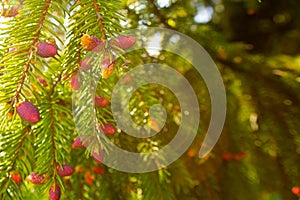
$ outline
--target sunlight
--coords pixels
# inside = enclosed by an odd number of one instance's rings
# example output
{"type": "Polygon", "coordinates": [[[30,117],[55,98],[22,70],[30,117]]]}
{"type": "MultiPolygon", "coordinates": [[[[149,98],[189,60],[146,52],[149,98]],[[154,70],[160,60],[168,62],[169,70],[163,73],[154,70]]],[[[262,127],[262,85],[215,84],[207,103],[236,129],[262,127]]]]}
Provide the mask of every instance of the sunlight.
{"type": "Polygon", "coordinates": [[[169,7],[171,5],[171,1],[169,0],[157,0],[157,3],[160,8],[167,7],[169,7]]]}
{"type": "Polygon", "coordinates": [[[200,6],[197,9],[197,13],[194,18],[195,22],[200,23],[205,23],[209,22],[212,18],[213,12],[213,8],[209,6],[210,7],[200,6]]]}
{"type": "Polygon", "coordinates": [[[147,47],[146,49],[149,55],[152,56],[157,56],[159,55],[162,48],[161,45],[161,37],[160,33],[156,33],[156,35],[155,33],[152,39],[151,37],[151,41],[150,39],[148,43],[147,41],[147,47]]]}

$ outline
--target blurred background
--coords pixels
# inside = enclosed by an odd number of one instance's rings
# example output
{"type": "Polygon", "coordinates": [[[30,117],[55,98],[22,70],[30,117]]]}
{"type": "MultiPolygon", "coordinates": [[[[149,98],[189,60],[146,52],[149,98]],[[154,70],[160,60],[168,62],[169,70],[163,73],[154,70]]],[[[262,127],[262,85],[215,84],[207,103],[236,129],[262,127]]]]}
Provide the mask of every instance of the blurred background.
{"type": "Polygon", "coordinates": [[[180,187],[182,183],[189,183],[191,190],[181,191],[184,199],[217,199],[244,200],[248,199],[275,200],[297,199],[296,190],[291,189],[300,184],[300,83],[300,3],[295,0],[162,0],[127,0],[124,12],[127,21],[125,25],[130,28],[142,26],[158,26],[176,30],[190,36],[202,45],[212,56],[222,74],[227,93],[228,106],[226,122],[221,138],[209,156],[204,159],[198,159],[198,154],[209,120],[209,98],[204,84],[199,82],[199,76],[188,65],[180,66],[198,94],[201,111],[201,123],[198,135],[194,143],[181,159],[187,170],[186,177],[182,176],[177,168],[172,170],[171,183],[176,187],[180,187]]]}

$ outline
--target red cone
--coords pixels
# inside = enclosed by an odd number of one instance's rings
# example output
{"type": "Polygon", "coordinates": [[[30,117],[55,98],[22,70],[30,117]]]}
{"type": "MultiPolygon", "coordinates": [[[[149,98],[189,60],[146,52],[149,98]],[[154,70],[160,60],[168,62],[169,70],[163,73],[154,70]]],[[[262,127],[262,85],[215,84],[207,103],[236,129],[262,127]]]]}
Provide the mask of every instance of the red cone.
{"type": "Polygon", "coordinates": [[[85,59],[81,61],[80,65],[80,69],[84,71],[88,71],[87,70],[91,69],[92,65],[92,60],[89,58],[85,58],[85,59]]]}
{"type": "Polygon", "coordinates": [[[74,170],[70,165],[64,164],[60,167],[58,165],[57,169],[57,173],[61,176],[69,176],[73,174],[74,170]]]}
{"type": "Polygon", "coordinates": [[[97,152],[93,152],[93,155],[94,159],[97,163],[101,164],[103,159],[104,153],[102,149],[101,149],[97,152]]]}
{"type": "Polygon", "coordinates": [[[52,185],[49,191],[49,194],[50,200],[59,200],[61,195],[61,191],[59,186],[58,185],[54,186],[56,185],[52,185]]]}
{"type": "Polygon", "coordinates": [[[37,55],[41,56],[39,57],[47,58],[55,56],[57,53],[57,47],[53,44],[46,42],[41,42],[37,44],[37,55]]]}
{"type": "Polygon", "coordinates": [[[19,172],[14,172],[16,173],[12,174],[11,178],[15,183],[19,183],[22,182],[22,178],[19,172]]]}
{"type": "Polygon", "coordinates": [[[72,145],[72,148],[76,149],[77,148],[82,148],[87,147],[90,143],[92,138],[90,137],[92,136],[86,135],[82,135],[78,137],[74,140],[74,141],[72,145]]]}
{"type": "Polygon", "coordinates": [[[99,174],[100,175],[104,174],[104,172],[103,168],[102,168],[98,166],[94,166],[93,170],[95,174],[99,174]]]}
{"type": "Polygon", "coordinates": [[[40,175],[36,172],[34,172],[32,173],[25,179],[33,183],[34,184],[43,184],[44,182],[45,175],[44,174],[40,175]]]}
{"type": "Polygon", "coordinates": [[[81,82],[77,74],[73,76],[70,83],[72,90],[79,90],[80,88],[81,82]]]}
{"type": "Polygon", "coordinates": [[[102,40],[96,37],[87,35],[86,33],[85,35],[83,35],[81,39],[81,43],[82,47],[89,51],[99,52],[100,51],[104,48],[105,44],[102,40]]]}
{"type": "Polygon", "coordinates": [[[32,103],[28,102],[23,102],[19,104],[18,103],[17,110],[16,108],[18,114],[22,119],[32,123],[35,123],[39,121],[40,119],[39,111],[38,110],[32,103]]]}
{"type": "Polygon", "coordinates": [[[298,187],[296,186],[292,188],[292,192],[296,195],[300,195],[300,187],[298,187]]]}
{"type": "Polygon", "coordinates": [[[95,101],[93,102],[95,102],[95,106],[100,107],[104,107],[108,105],[109,104],[109,100],[106,98],[96,95],[95,97],[95,101]]]}
{"type": "Polygon", "coordinates": [[[129,48],[135,44],[136,40],[137,39],[133,36],[118,36],[117,35],[116,40],[111,40],[110,43],[111,44],[118,47],[123,49],[125,50],[129,48]]]}
{"type": "Polygon", "coordinates": [[[111,135],[115,133],[116,129],[115,128],[112,124],[106,123],[107,124],[102,125],[104,124],[99,124],[99,128],[103,131],[103,133],[107,135],[111,135]]]}

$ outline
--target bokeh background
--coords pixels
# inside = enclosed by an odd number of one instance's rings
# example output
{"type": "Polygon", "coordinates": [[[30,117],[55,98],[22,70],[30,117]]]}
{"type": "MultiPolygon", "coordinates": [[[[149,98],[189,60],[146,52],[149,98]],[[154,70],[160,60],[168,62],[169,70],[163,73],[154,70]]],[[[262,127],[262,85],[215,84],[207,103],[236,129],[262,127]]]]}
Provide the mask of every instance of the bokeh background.
{"type": "MultiPolygon", "coordinates": [[[[300,136],[299,132],[300,124],[299,120],[300,114],[300,51],[300,4],[295,0],[261,0],[213,0],[209,1],[195,0],[159,0],[139,1],[129,0],[125,11],[128,27],[149,26],[165,27],[179,31],[191,37],[197,41],[210,53],[220,70],[226,87],[228,104],[226,123],[220,139],[213,151],[206,159],[199,159],[197,155],[206,129],[209,121],[209,99],[205,91],[205,87],[198,82],[199,76],[184,64],[185,74],[189,79],[198,95],[201,109],[201,122],[199,136],[186,154],[181,158],[189,175],[185,177],[172,174],[172,183],[175,187],[179,187],[183,179],[189,177],[192,188],[191,193],[183,195],[185,199],[211,199],[250,200],[257,199],[264,200],[297,199],[296,195],[292,193],[291,188],[300,184],[300,136]]],[[[182,68],[182,63],[178,62],[178,68],[182,68]]]]}

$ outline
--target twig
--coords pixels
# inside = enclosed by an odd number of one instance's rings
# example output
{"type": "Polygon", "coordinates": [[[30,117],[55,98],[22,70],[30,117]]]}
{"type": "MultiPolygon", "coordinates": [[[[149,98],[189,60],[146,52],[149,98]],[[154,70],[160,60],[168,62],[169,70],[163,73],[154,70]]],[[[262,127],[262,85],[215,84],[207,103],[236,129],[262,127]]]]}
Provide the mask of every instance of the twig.
{"type": "Polygon", "coordinates": [[[97,1],[95,0],[94,1],[93,3],[96,11],[97,17],[99,20],[99,25],[102,36],[105,41],[107,39],[104,28],[103,22],[103,18],[100,13],[101,10],[97,4],[97,1]]]}

